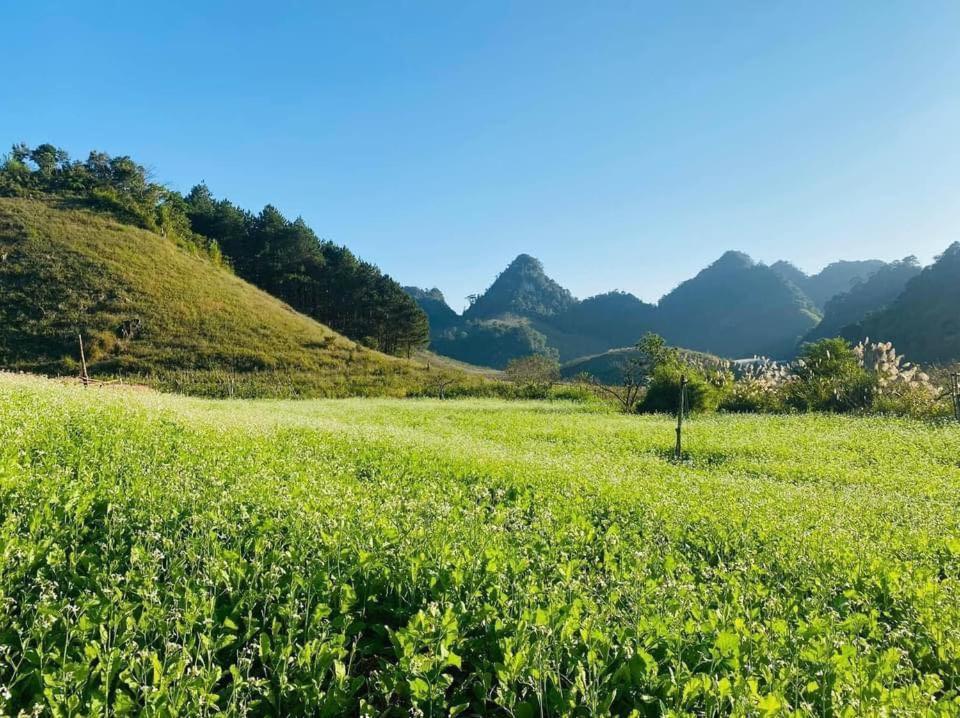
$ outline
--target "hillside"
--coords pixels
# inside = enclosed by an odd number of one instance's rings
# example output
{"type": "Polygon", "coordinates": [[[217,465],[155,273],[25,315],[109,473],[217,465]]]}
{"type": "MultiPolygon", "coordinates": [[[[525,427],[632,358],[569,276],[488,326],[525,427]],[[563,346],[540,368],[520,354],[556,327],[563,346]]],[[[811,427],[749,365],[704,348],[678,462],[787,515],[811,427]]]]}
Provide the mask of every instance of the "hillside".
{"type": "MultiPolygon", "coordinates": [[[[584,356],[561,364],[561,376],[565,379],[573,379],[582,374],[586,374],[595,379],[607,384],[616,384],[621,382],[623,378],[623,367],[629,361],[643,358],[641,354],[634,346],[630,346],[610,350],[590,356],[584,356]]],[[[681,350],[680,354],[685,360],[695,365],[705,367],[716,367],[725,366],[728,362],[722,358],[706,353],[687,350],[681,350]]]]}
{"type": "Polygon", "coordinates": [[[78,369],[77,332],[84,334],[90,368],[94,374],[150,376],[162,386],[215,394],[224,371],[255,378],[258,383],[292,385],[265,393],[324,395],[364,393],[402,394],[419,391],[432,378],[424,364],[394,358],[358,345],[244,281],[192,246],[94,213],[67,207],[64,203],[0,197],[0,366],[44,373],[75,373],[78,369]]]}
{"type": "Polygon", "coordinates": [[[935,262],[909,281],[901,294],[886,308],[843,330],[843,336],[854,342],[868,336],[874,340],[891,341],[899,352],[913,361],[932,363],[954,361],[960,358],[960,243],[954,243],[935,262]]]}
{"type": "Polygon", "coordinates": [[[391,355],[408,356],[428,344],[428,318],[401,286],[375,265],[354,255],[348,248],[322,239],[300,218],[291,221],[269,203],[258,213],[243,209],[224,198],[216,199],[204,183],[194,186],[186,196],[154,181],[149,171],[127,156],[113,156],[93,150],[85,160],[72,160],[66,151],[49,143],[32,147],[18,143],[0,161],[0,196],[55,199],[114,217],[122,223],[156,232],[219,261],[224,258],[238,276],[344,336],[391,355]]]}
{"type": "Polygon", "coordinates": [[[868,314],[882,310],[899,296],[911,279],[920,273],[921,269],[915,257],[910,257],[884,265],[866,279],[854,285],[849,291],[839,294],[827,301],[821,322],[804,337],[803,341],[809,342],[824,338],[839,336],[845,327],[863,320],[868,314]]]}
{"type": "Polygon", "coordinates": [[[820,321],[817,310],[800,290],[769,267],[756,263],[744,253],[727,252],[722,257],[691,279],[682,283],[659,301],[657,312],[658,331],[673,345],[734,358],[755,355],[764,355],[779,358],[791,356],[798,340],[820,321]]]}
{"type": "Polygon", "coordinates": [[[459,324],[461,318],[446,302],[444,295],[439,289],[435,288],[428,290],[413,286],[406,286],[402,289],[417,302],[428,318],[431,333],[440,333],[459,324]]]}
{"type": "Polygon", "coordinates": [[[863,281],[886,264],[880,260],[843,260],[829,264],[814,275],[808,275],[791,263],[783,261],[775,262],[770,268],[803,291],[816,307],[823,309],[828,301],[833,297],[848,291],[856,284],[863,281]]]}
{"type": "MultiPolygon", "coordinates": [[[[553,319],[551,323],[561,331],[586,337],[593,337],[602,342],[606,348],[632,345],[646,332],[656,325],[656,307],[642,301],[635,296],[625,292],[613,291],[584,299],[553,319]]],[[[581,352],[575,356],[581,356],[586,352],[581,352]]]]}
{"type": "Polygon", "coordinates": [[[510,359],[533,354],[556,355],[556,350],[551,348],[543,334],[532,327],[528,319],[509,317],[503,319],[494,319],[465,321],[432,337],[431,348],[438,353],[477,366],[487,366],[499,369],[505,368],[510,359]]]}

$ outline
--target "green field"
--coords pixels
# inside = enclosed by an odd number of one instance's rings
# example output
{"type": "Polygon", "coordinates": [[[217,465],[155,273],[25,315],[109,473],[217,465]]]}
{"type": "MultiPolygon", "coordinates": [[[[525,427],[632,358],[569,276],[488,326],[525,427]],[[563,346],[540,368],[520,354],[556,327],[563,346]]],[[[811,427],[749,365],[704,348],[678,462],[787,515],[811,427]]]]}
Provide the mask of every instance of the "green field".
{"type": "Polygon", "coordinates": [[[83,715],[425,715],[839,715],[960,715],[960,427],[898,419],[815,416],[710,416],[689,422],[686,461],[671,463],[672,423],[667,417],[625,416],[585,404],[370,399],[287,402],[205,401],[133,391],[86,389],[0,374],[0,714],[83,715]]]}

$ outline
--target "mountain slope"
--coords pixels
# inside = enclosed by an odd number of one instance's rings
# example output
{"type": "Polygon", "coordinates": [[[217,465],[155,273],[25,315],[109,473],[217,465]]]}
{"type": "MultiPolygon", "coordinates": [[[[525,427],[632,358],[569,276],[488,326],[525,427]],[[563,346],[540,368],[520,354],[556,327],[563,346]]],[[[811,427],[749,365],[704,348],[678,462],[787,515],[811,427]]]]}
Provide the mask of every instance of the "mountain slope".
{"type": "Polygon", "coordinates": [[[586,336],[602,337],[609,347],[620,347],[634,344],[641,336],[655,325],[656,307],[642,301],[633,295],[625,292],[614,291],[587,298],[571,306],[568,310],[552,319],[552,324],[561,330],[586,336]]]}
{"type": "Polygon", "coordinates": [[[804,272],[789,261],[781,260],[770,265],[771,270],[778,274],[781,278],[792,283],[802,290],[806,291],[811,278],[804,272]]]}
{"type": "Polygon", "coordinates": [[[576,302],[571,293],[546,275],[540,261],[526,254],[521,254],[500,274],[489,288],[473,302],[463,315],[465,319],[471,320],[501,318],[509,315],[531,318],[544,318],[560,314],[576,302]]]}
{"type": "Polygon", "coordinates": [[[823,320],[804,337],[804,341],[814,341],[824,338],[839,336],[845,327],[863,320],[870,313],[882,310],[900,295],[909,281],[920,273],[921,269],[915,257],[908,257],[902,260],[886,264],[863,281],[856,284],[848,291],[835,296],[825,304],[823,320]]]}
{"type": "Polygon", "coordinates": [[[468,320],[433,337],[430,348],[439,354],[476,366],[503,369],[511,359],[533,354],[556,355],[556,350],[549,346],[545,336],[531,325],[529,320],[522,318],[509,318],[505,319],[468,320]]]}
{"type": "Polygon", "coordinates": [[[658,305],[657,325],[661,334],[673,345],[734,358],[757,354],[780,358],[790,356],[798,340],[819,321],[816,309],[798,288],[767,266],[754,263],[750,256],[737,252],[727,252],[718,260],[691,279],[684,282],[661,299],[658,305]]]}
{"type": "Polygon", "coordinates": [[[32,148],[16,143],[0,163],[0,196],[57,200],[92,209],[126,224],[159,233],[219,261],[226,257],[235,274],[337,332],[370,347],[397,356],[409,356],[428,342],[428,322],[425,314],[399,284],[372,264],[357,257],[346,247],[319,238],[301,218],[291,221],[269,203],[258,214],[241,208],[226,199],[216,199],[204,184],[197,185],[185,196],[153,181],[149,171],[129,157],[91,151],[85,161],[71,159],[66,151],[49,143],[32,148]]]}
{"type": "Polygon", "coordinates": [[[892,341],[898,352],[915,362],[948,362],[960,359],[960,243],[953,243],[936,261],[908,282],[903,292],[885,309],[870,315],[863,320],[844,329],[842,335],[854,342],[868,336],[873,340],[892,341]]]}
{"type": "Polygon", "coordinates": [[[84,335],[91,372],[147,376],[185,372],[274,372],[301,377],[302,391],[314,395],[342,395],[356,393],[404,393],[415,391],[431,378],[424,365],[390,357],[365,348],[301,314],[183,244],[91,212],[67,208],[61,203],[0,197],[0,366],[49,373],[71,373],[77,371],[77,333],[84,335]]]}
{"type": "Polygon", "coordinates": [[[859,260],[851,261],[843,260],[829,264],[816,274],[809,276],[789,262],[781,261],[774,263],[770,268],[783,278],[799,287],[819,309],[823,309],[828,301],[835,296],[848,291],[857,283],[865,280],[886,264],[880,260],[859,260]]]}
{"type": "Polygon", "coordinates": [[[460,316],[446,303],[445,298],[441,291],[436,288],[428,290],[413,286],[406,286],[402,289],[418,303],[427,316],[431,335],[443,332],[460,323],[460,316]]]}

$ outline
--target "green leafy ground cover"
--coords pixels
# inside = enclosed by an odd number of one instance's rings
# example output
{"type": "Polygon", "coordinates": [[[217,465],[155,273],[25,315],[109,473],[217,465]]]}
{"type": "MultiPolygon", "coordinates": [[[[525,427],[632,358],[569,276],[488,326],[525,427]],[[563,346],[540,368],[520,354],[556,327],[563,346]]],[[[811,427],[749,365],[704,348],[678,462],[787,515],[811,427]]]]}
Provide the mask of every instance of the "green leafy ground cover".
{"type": "Polygon", "coordinates": [[[60,715],[478,715],[958,715],[960,707],[960,428],[901,419],[818,416],[710,416],[689,422],[686,462],[669,462],[673,424],[665,417],[620,415],[587,405],[486,400],[207,401],[142,392],[74,388],[36,379],[0,375],[0,712],[60,715]]]}

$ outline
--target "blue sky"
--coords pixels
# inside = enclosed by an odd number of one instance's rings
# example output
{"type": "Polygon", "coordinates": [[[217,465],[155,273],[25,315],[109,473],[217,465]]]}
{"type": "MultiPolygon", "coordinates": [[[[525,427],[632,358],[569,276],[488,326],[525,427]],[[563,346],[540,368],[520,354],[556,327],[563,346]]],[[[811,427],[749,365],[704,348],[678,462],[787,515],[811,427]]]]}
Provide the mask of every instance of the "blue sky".
{"type": "Polygon", "coordinates": [[[952,0],[914,2],[465,2],[218,3],[61,2],[0,0],[4,85],[0,107],[0,143],[52,141],[81,158],[91,149],[131,155],[177,190],[204,179],[215,194],[255,210],[270,202],[292,217],[300,215],[322,236],[346,245],[405,284],[440,287],[458,310],[520,251],[539,257],[551,275],[580,297],[618,288],[652,301],[732,247],[768,263],[783,257],[810,271],[838,258],[897,258],[913,253],[926,262],[960,236],[960,4],[952,0]]]}

